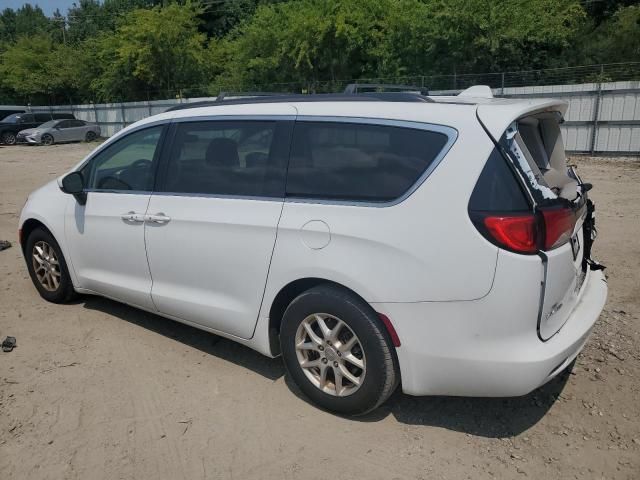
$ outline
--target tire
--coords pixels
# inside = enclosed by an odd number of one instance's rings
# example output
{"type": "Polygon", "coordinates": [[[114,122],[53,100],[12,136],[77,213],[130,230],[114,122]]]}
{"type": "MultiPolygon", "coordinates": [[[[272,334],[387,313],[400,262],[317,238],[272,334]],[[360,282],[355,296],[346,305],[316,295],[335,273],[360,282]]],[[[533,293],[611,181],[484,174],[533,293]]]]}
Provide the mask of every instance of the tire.
{"type": "Polygon", "coordinates": [[[322,284],[306,291],[293,300],[284,313],[280,335],[281,349],[285,365],[290,376],[306,396],[324,409],[342,414],[361,415],[376,409],[393,393],[400,380],[397,358],[387,331],[371,306],[346,289],[330,284],[322,284]],[[331,332],[323,331],[316,315],[320,318],[331,332]],[[315,340],[309,332],[308,327],[315,333],[315,340]],[[304,348],[296,348],[298,343],[304,348]]]}
{"type": "Polygon", "coordinates": [[[85,140],[86,142],[90,142],[94,141],[97,137],[96,133],[92,131],[88,131],[85,136],[85,140]]]}
{"type": "Polygon", "coordinates": [[[4,133],[3,133],[1,138],[3,143],[6,145],[15,145],[16,143],[16,134],[12,132],[6,132],[4,133]]]}
{"type": "Polygon", "coordinates": [[[41,138],[41,143],[48,146],[53,144],[54,143],[54,139],[52,135],[48,134],[44,134],[41,138]]]}
{"type": "Polygon", "coordinates": [[[24,253],[29,273],[32,280],[41,297],[52,303],[66,303],[76,296],[64,257],[56,240],[45,228],[36,228],[30,234],[27,240],[24,253]],[[35,260],[35,253],[42,261],[35,260]],[[36,264],[42,266],[36,270],[36,264]]]}

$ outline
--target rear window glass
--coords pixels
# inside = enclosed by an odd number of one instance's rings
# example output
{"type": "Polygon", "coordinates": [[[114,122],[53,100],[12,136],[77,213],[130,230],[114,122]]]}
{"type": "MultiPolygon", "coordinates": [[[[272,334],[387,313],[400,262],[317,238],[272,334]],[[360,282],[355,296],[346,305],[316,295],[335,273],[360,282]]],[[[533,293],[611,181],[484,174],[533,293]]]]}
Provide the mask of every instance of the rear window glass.
{"type": "Polygon", "coordinates": [[[402,196],[414,184],[447,144],[448,138],[445,134],[425,130],[388,126],[335,122],[296,122],[286,185],[287,196],[325,199],[369,201],[389,201],[402,196]]]}
{"type": "Polygon", "coordinates": [[[38,122],[46,122],[51,120],[52,118],[53,117],[49,114],[45,113],[37,113],[39,114],[35,114],[35,121],[38,122]]]}

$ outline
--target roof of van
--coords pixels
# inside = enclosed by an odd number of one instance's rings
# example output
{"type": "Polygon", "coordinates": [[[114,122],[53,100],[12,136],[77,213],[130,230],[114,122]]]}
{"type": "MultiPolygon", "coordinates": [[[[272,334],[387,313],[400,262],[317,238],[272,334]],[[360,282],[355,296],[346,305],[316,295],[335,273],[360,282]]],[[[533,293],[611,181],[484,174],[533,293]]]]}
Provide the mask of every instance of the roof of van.
{"type": "Polygon", "coordinates": [[[562,100],[538,98],[493,98],[489,87],[473,87],[456,96],[422,95],[418,93],[400,92],[344,94],[292,95],[264,95],[249,97],[227,97],[222,100],[190,103],[185,103],[172,108],[161,114],[141,120],[138,124],[184,118],[226,116],[287,116],[293,118],[305,116],[372,118],[434,123],[456,127],[463,118],[479,118],[483,124],[494,136],[499,137],[514,120],[534,112],[547,111],[558,111],[565,114],[568,104],[562,100]]]}

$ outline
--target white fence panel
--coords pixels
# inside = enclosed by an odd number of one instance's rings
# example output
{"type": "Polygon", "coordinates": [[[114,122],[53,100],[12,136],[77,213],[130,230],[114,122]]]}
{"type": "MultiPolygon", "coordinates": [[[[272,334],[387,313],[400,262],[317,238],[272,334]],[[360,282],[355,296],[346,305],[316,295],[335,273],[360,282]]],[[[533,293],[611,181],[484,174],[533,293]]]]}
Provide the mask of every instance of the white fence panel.
{"type": "MultiPolygon", "coordinates": [[[[556,85],[513,87],[492,90],[496,96],[535,98],[550,97],[559,98],[568,102],[569,106],[562,129],[567,150],[572,152],[614,154],[640,155],[640,81],[626,81],[622,82],[590,83],[571,85],[556,85]]],[[[108,137],[130,124],[147,117],[158,114],[177,104],[216,100],[214,96],[185,99],[172,99],[121,103],[45,106],[32,107],[32,111],[61,111],[73,113],[77,118],[99,124],[103,135],[108,137]]],[[[433,95],[456,95],[460,90],[435,91],[433,95]]]]}

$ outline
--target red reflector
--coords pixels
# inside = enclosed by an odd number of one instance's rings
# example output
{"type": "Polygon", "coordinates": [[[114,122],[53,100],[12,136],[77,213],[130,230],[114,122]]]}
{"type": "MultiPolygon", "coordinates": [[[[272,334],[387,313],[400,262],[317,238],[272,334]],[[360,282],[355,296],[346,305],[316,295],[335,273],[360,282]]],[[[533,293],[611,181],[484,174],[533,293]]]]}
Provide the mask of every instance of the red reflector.
{"type": "Polygon", "coordinates": [[[400,347],[401,343],[397,333],[390,320],[387,316],[381,313],[377,313],[383,322],[391,338],[392,342],[395,347],[400,347]]]}
{"type": "Polygon", "coordinates": [[[534,253],[537,251],[536,232],[536,223],[535,216],[531,214],[511,216],[489,216],[484,218],[485,227],[497,242],[513,251],[521,253],[534,253]]]}
{"type": "Polygon", "coordinates": [[[576,221],[575,213],[570,208],[563,208],[557,209],[541,210],[543,215],[545,226],[545,230],[544,249],[546,250],[554,248],[564,244],[571,238],[576,221]]]}

